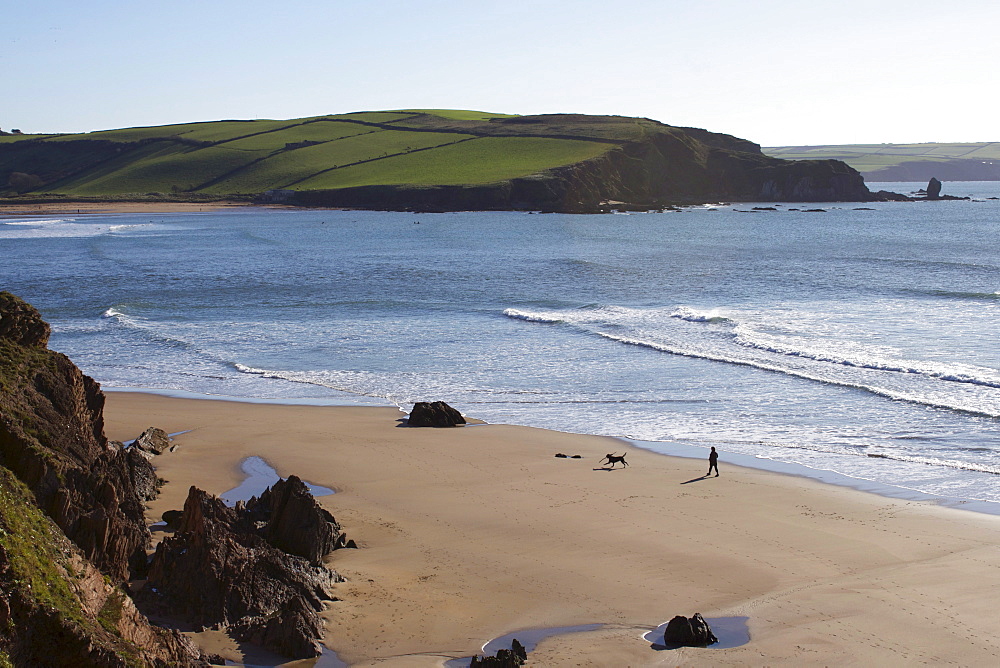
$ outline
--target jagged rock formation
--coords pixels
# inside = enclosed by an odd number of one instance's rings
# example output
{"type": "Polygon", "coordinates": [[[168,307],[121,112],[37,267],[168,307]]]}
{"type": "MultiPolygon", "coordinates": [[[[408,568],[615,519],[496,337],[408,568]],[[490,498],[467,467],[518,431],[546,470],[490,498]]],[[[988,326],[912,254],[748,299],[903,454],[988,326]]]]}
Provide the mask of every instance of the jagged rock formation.
{"type": "Polygon", "coordinates": [[[512,645],[511,649],[502,649],[498,650],[495,656],[474,656],[471,661],[470,668],[517,668],[523,665],[527,659],[527,652],[521,643],[516,638],[512,640],[512,645]]]}
{"type": "Polygon", "coordinates": [[[292,658],[307,658],[321,654],[322,622],[318,614],[327,600],[333,600],[333,585],[342,579],[337,573],[322,566],[322,557],[344,541],[338,523],[316,503],[302,481],[293,475],[245,505],[227,508],[220,499],[191,487],[176,534],[161,541],[151,563],[143,599],[183,614],[189,621],[204,626],[227,626],[237,638],[258,644],[292,658]]]}
{"type": "Polygon", "coordinates": [[[409,415],[407,425],[415,427],[449,427],[467,424],[461,413],[444,402],[437,402],[419,402],[415,403],[409,415]]]}
{"type": "Polygon", "coordinates": [[[704,647],[719,642],[700,613],[696,613],[690,618],[678,615],[671,619],[664,632],[664,646],[677,646],[704,647]]]}
{"type": "Polygon", "coordinates": [[[105,397],[96,382],[84,375],[66,356],[47,350],[50,329],[35,309],[10,293],[0,291],[0,526],[0,615],[12,623],[0,624],[0,648],[16,665],[204,665],[197,651],[177,634],[153,627],[140,615],[120,585],[129,577],[130,566],[144,567],[150,534],[144,523],[142,500],[155,492],[155,475],[148,461],[105,439],[102,412],[105,397]],[[145,480],[140,493],[136,482],[145,480]]]}

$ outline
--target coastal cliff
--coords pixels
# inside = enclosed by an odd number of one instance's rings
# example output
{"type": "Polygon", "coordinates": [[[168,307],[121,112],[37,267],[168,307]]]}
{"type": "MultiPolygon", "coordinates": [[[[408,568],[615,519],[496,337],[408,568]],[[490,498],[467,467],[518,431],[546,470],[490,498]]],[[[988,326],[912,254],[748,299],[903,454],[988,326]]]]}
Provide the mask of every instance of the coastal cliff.
{"type": "Polygon", "coordinates": [[[224,121],[106,131],[75,135],[27,136],[0,143],[0,194],[15,199],[62,201],[239,199],[292,205],[399,210],[526,210],[597,212],[620,208],[640,209],[719,201],[870,201],[875,199],[858,172],[837,160],[784,160],[764,155],[754,142],[697,128],[676,127],[644,118],[566,114],[515,116],[477,112],[406,110],[362,112],[280,121],[224,121]]]}
{"type": "Polygon", "coordinates": [[[150,460],[168,451],[168,435],[151,427],[129,447],[105,438],[103,412],[105,397],[98,384],[79,370],[65,355],[47,349],[50,327],[33,307],[8,292],[0,292],[0,666],[203,666],[209,661],[183,634],[152,625],[140,610],[228,631],[233,637],[299,659],[322,653],[323,621],[319,615],[341,577],[322,563],[331,551],[357,545],[348,539],[335,519],[315,501],[305,484],[294,475],[276,483],[260,495],[229,509],[219,499],[193,487],[183,512],[177,512],[177,530],[160,542],[150,560],[151,534],[146,524],[144,503],[158,496],[160,483],[150,460]]]}
{"type": "Polygon", "coordinates": [[[46,349],[50,330],[36,310],[10,293],[0,291],[0,657],[15,665],[127,666],[206,665],[198,650],[177,632],[153,626],[134,606],[126,588],[131,567],[144,567],[149,534],[143,519],[143,506],[133,481],[138,473],[150,474],[152,469],[143,457],[131,457],[124,448],[105,439],[102,414],[104,398],[97,383],[85,375],[65,356],[46,349]]]}

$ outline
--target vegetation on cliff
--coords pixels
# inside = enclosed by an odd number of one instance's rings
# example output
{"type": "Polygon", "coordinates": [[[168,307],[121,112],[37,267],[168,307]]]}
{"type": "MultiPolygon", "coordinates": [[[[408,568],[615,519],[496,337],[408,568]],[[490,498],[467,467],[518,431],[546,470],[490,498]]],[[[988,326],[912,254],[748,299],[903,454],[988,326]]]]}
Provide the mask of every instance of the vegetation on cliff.
{"type": "Polygon", "coordinates": [[[289,120],[223,121],[104,131],[77,135],[7,136],[0,145],[0,194],[72,198],[257,198],[267,191],[284,190],[280,197],[299,204],[375,208],[508,209],[599,210],[602,202],[613,201],[645,206],[717,200],[866,200],[872,198],[859,175],[847,166],[830,160],[790,162],[764,156],[756,144],[724,134],[671,126],[643,118],[565,114],[514,116],[467,111],[408,110],[351,113],[289,120]]]}

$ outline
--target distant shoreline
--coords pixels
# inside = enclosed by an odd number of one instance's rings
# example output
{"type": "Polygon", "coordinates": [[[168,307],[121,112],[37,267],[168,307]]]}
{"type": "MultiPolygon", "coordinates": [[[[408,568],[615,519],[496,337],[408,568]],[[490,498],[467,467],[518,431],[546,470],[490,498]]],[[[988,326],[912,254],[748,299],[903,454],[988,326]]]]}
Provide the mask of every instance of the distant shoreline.
{"type": "Polygon", "coordinates": [[[151,201],[59,202],[17,203],[0,202],[0,217],[7,215],[30,215],[34,214],[45,215],[57,214],[61,215],[123,213],[171,213],[201,211],[216,211],[221,209],[260,206],[245,202],[227,201],[193,202],[161,202],[151,201]]]}

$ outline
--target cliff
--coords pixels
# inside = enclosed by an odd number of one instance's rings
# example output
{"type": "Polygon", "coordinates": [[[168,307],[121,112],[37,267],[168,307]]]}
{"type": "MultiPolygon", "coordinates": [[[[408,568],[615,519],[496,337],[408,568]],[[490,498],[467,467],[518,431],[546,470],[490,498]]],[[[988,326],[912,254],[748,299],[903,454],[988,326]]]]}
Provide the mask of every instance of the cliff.
{"type": "Polygon", "coordinates": [[[601,211],[610,208],[647,208],[716,201],[872,201],[859,173],[835,160],[788,161],[763,155],[757,143],[697,128],[675,127],[644,118],[566,114],[511,116],[474,112],[411,110],[352,113],[281,121],[224,121],[106,131],[77,135],[30,137],[0,143],[0,193],[73,200],[224,197],[313,206],[355,207],[368,209],[601,211]]]}
{"type": "Polygon", "coordinates": [[[178,633],[152,626],[136,609],[126,590],[130,567],[144,569],[149,535],[143,516],[143,506],[133,480],[153,474],[148,461],[105,439],[102,414],[104,398],[97,383],[83,374],[67,357],[47,349],[50,328],[33,308],[9,293],[0,291],[0,650],[13,665],[135,666],[140,665],[205,665],[197,650],[178,633]]]}

